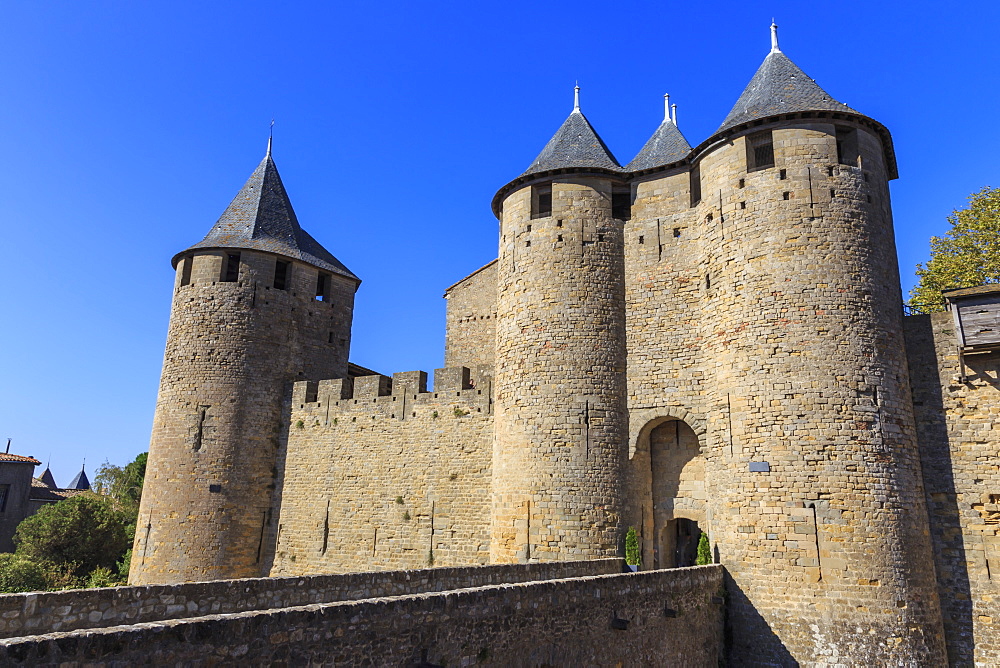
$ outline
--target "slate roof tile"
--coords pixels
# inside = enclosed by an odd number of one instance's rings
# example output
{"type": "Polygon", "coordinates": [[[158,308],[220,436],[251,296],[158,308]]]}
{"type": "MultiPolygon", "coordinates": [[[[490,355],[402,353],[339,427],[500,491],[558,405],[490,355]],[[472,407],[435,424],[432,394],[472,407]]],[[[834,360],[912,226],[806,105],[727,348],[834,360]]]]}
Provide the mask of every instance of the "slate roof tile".
{"type": "Polygon", "coordinates": [[[196,249],[211,248],[230,248],[266,251],[293,258],[339,275],[359,281],[356,276],[306,232],[300,226],[270,153],[268,153],[203,240],[175,256],[174,265],[183,254],[196,249]]]}
{"type": "Polygon", "coordinates": [[[666,165],[681,160],[691,151],[691,147],[677,126],[670,120],[664,120],[633,160],[625,168],[629,171],[638,171],[666,165]]]}
{"type": "Polygon", "coordinates": [[[575,109],[553,136],[528,168],[521,176],[562,168],[575,167],[589,167],[613,170],[621,170],[620,165],[580,110],[575,109]]]}

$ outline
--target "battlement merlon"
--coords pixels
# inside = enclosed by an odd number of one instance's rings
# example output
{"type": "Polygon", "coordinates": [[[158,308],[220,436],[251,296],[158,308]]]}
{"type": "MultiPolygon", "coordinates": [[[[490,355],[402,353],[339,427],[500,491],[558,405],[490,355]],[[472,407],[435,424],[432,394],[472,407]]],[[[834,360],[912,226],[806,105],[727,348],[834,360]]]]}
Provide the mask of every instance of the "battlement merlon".
{"type": "Polygon", "coordinates": [[[445,404],[459,398],[465,403],[475,404],[481,412],[492,412],[492,366],[481,365],[471,369],[467,367],[450,367],[435,370],[433,390],[427,390],[427,373],[423,371],[396,372],[391,377],[378,374],[353,378],[340,378],[315,381],[301,381],[294,383],[292,397],[293,412],[325,406],[355,406],[360,402],[390,405],[395,402],[408,399],[423,404],[444,400],[445,404]]]}

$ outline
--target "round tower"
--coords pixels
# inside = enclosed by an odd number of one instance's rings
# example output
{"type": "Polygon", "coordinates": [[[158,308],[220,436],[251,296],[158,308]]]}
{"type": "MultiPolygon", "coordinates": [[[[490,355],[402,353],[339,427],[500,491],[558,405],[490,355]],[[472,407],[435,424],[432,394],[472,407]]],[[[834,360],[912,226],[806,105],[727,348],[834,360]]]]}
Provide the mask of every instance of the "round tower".
{"type": "Polygon", "coordinates": [[[887,182],[896,176],[891,138],[883,126],[831,98],[779,51],[775,35],[771,52],[721,127],[692,154],[692,203],[702,230],[704,359],[712,377],[709,404],[720,408],[707,417],[712,438],[708,497],[713,516],[712,539],[731,579],[729,602],[734,656],[755,656],[761,664],[944,665],[945,660],[902,332],[901,298],[887,182]]]}
{"type": "Polygon", "coordinates": [[[501,222],[498,268],[495,433],[492,486],[493,499],[491,557],[492,562],[575,560],[618,555],[624,499],[622,480],[626,443],[623,247],[621,211],[627,210],[628,192],[617,163],[579,109],[578,99],[573,112],[528,170],[498,193],[493,202],[501,222]]]}
{"type": "Polygon", "coordinates": [[[354,295],[360,280],[300,228],[268,148],[267,155],[203,241],[173,257],[176,279],[164,361],[129,579],[132,584],[154,584],[261,576],[275,485],[276,453],[288,425],[282,422],[291,381],[346,377],[354,295]]]}

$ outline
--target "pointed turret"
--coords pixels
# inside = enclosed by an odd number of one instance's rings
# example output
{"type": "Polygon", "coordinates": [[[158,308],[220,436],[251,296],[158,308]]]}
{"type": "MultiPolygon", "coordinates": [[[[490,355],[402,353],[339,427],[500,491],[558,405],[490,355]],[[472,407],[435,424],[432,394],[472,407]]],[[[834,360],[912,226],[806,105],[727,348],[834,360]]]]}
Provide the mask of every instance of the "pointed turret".
{"type": "Polygon", "coordinates": [[[579,86],[575,86],[575,102],[573,111],[521,177],[554,169],[569,168],[597,168],[613,170],[621,169],[620,165],[581,111],[579,103],[579,86]]]}
{"type": "Polygon", "coordinates": [[[245,184],[203,240],[175,256],[173,260],[174,267],[184,254],[196,249],[221,248],[235,248],[264,251],[291,257],[328,271],[357,280],[356,276],[306,232],[300,226],[271,155],[271,140],[269,139],[267,153],[245,184]]]}
{"type": "Polygon", "coordinates": [[[49,467],[47,466],[43,473],[39,476],[38,480],[47,488],[56,488],[57,486],[54,480],[54,477],[51,472],[49,467]]]}
{"type": "Polygon", "coordinates": [[[829,111],[856,114],[855,110],[834,99],[779,50],[777,37],[777,25],[771,24],[771,50],[715,134],[741,124],[775,115],[808,111],[829,111]]]}
{"type": "Polygon", "coordinates": [[[66,489],[81,490],[89,490],[91,487],[89,480],[85,471],[85,463],[81,470],[66,489]]]}
{"type": "Polygon", "coordinates": [[[676,121],[676,104],[673,105],[674,117],[670,116],[671,107],[669,101],[669,95],[665,95],[665,109],[664,120],[636,156],[625,168],[629,171],[638,171],[655,168],[681,160],[691,151],[691,147],[677,126],[676,121]]]}

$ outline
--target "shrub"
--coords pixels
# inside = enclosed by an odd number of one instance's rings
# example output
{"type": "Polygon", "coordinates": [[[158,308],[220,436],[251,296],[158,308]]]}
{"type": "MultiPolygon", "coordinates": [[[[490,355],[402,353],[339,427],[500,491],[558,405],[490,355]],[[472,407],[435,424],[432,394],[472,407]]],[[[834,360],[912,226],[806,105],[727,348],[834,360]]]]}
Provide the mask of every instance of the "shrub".
{"type": "Polygon", "coordinates": [[[0,592],[8,593],[39,591],[49,588],[49,580],[44,566],[23,556],[6,553],[0,555],[0,592]]]}
{"type": "Polygon", "coordinates": [[[709,538],[707,532],[702,532],[699,539],[695,564],[698,565],[707,565],[713,563],[709,538]]]}
{"type": "Polygon", "coordinates": [[[99,567],[90,573],[87,579],[86,587],[91,588],[106,587],[115,586],[120,584],[116,573],[110,569],[105,567],[99,567]]]}
{"type": "Polygon", "coordinates": [[[73,577],[83,577],[99,567],[114,569],[132,542],[134,531],[133,518],[109,497],[90,493],[83,493],[60,502],[46,506],[20,523],[15,533],[16,554],[38,562],[50,562],[73,577]]]}
{"type": "Polygon", "coordinates": [[[625,542],[625,560],[628,565],[639,565],[641,562],[641,554],[637,538],[637,533],[634,526],[630,526],[626,535],[625,542]]]}

